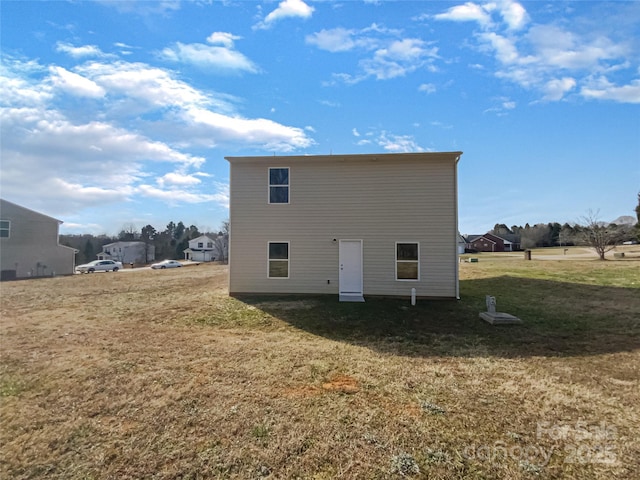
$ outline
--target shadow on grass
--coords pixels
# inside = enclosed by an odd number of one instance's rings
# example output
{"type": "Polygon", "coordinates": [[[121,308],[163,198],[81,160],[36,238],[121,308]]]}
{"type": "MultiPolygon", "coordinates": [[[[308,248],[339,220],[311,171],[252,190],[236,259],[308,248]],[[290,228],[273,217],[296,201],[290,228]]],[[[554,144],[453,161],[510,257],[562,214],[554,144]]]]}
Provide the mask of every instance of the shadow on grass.
{"type": "Polygon", "coordinates": [[[366,303],[339,303],[336,296],[240,296],[238,300],[306,332],[327,338],[363,346],[382,352],[412,356],[501,356],[505,357],[594,355],[640,349],[640,291],[636,288],[605,287],[503,276],[486,279],[461,281],[461,301],[437,301],[419,300],[413,308],[407,299],[366,298],[366,303]],[[485,297],[488,293],[497,297],[497,310],[519,316],[523,321],[522,325],[492,326],[479,319],[479,312],[485,311],[485,297]]]}

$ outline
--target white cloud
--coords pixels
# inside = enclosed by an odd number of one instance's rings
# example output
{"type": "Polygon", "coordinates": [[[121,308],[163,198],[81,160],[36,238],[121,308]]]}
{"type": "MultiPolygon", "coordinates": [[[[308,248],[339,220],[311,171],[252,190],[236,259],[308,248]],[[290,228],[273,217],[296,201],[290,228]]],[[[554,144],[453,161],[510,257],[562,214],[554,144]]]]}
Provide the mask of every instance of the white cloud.
{"type": "Polygon", "coordinates": [[[160,55],[163,59],[175,62],[185,63],[195,65],[202,69],[206,69],[211,73],[243,72],[256,73],[259,69],[246,56],[234,49],[234,41],[240,38],[229,33],[223,32],[214,32],[206,40],[213,45],[207,45],[199,43],[185,44],[178,42],[170,46],[163,49],[160,55]]]}
{"type": "MultiPolygon", "coordinates": [[[[493,32],[493,26],[475,34],[475,38],[479,40],[478,50],[493,56],[498,63],[495,73],[497,77],[513,82],[526,89],[537,90],[545,101],[558,101],[587,82],[595,74],[609,74],[630,68],[631,63],[627,57],[631,51],[626,42],[615,42],[610,38],[600,34],[588,32],[582,35],[557,25],[536,24],[521,34],[512,31],[524,27],[528,21],[528,16],[516,3],[500,3],[501,12],[509,12],[506,21],[510,30],[506,33],[493,32]]],[[[633,97],[634,86],[628,86],[619,90],[604,89],[609,93],[593,91],[589,88],[580,90],[586,98],[599,98],[623,101],[633,97]]]]}
{"type": "Polygon", "coordinates": [[[607,78],[602,77],[594,81],[590,81],[588,85],[583,87],[580,92],[583,97],[591,99],[606,100],[610,100],[622,103],[640,104],[640,79],[631,81],[628,85],[619,86],[612,84],[607,78]]]}
{"type": "Polygon", "coordinates": [[[303,0],[284,0],[279,3],[278,7],[267,15],[263,21],[254,26],[254,29],[266,29],[271,27],[276,22],[284,18],[289,18],[296,17],[305,19],[311,17],[314,10],[314,8],[308,5],[303,0]]]}
{"type": "Polygon", "coordinates": [[[306,43],[313,45],[322,50],[329,51],[333,53],[347,51],[356,49],[367,52],[387,48],[393,42],[402,37],[402,31],[394,29],[385,28],[374,23],[367,27],[359,30],[353,29],[345,29],[341,27],[330,29],[324,29],[319,32],[307,35],[305,38],[306,43]]]}
{"type": "Polygon", "coordinates": [[[189,204],[195,204],[211,202],[217,203],[227,208],[229,200],[228,191],[219,191],[213,194],[193,192],[193,191],[175,188],[164,189],[155,187],[151,185],[144,184],[139,186],[137,190],[142,196],[163,201],[170,205],[189,204]]]}
{"type": "Polygon", "coordinates": [[[225,46],[230,48],[234,45],[234,41],[242,38],[242,37],[234,35],[230,33],[226,32],[214,32],[207,38],[207,42],[213,44],[221,44],[225,46]]]}
{"type": "Polygon", "coordinates": [[[213,112],[209,110],[194,107],[185,111],[183,117],[193,130],[195,135],[215,141],[235,143],[240,143],[246,146],[262,146],[266,149],[287,152],[311,146],[314,142],[305,134],[303,129],[285,126],[269,119],[249,119],[238,116],[231,117],[213,112]]]}
{"type": "Polygon", "coordinates": [[[221,96],[203,92],[176,78],[174,74],[170,71],[140,63],[118,62],[106,63],[93,62],[76,67],[76,71],[91,79],[106,90],[111,97],[118,98],[118,102],[113,105],[106,105],[107,108],[117,107],[129,114],[143,113],[152,109],[160,109],[175,108],[180,109],[195,105],[212,108],[225,112],[233,112],[233,107],[221,96]]]}
{"type": "Polygon", "coordinates": [[[512,30],[517,30],[523,28],[530,19],[525,9],[520,3],[509,0],[498,0],[496,3],[492,2],[487,2],[481,5],[473,2],[467,2],[464,4],[451,7],[444,12],[433,16],[434,19],[443,21],[466,22],[476,22],[484,29],[494,28],[496,24],[491,16],[494,12],[499,14],[507,29],[512,30]]]}
{"type": "Polygon", "coordinates": [[[435,20],[446,20],[459,22],[468,21],[475,21],[482,25],[488,25],[491,21],[491,17],[487,11],[486,7],[481,6],[472,2],[467,2],[467,3],[449,8],[446,12],[434,15],[435,20]]]}
{"type": "Polygon", "coordinates": [[[357,63],[360,70],[357,74],[339,73],[332,73],[333,82],[324,82],[325,86],[337,83],[354,84],[372,77],[380,80],[384,80],[404,76],[421,68],[425,68],[430,71],[438,71],[432,63],[438,58],[438,48],[418,38],[402,38],[400,31],[380,27],[376,23],[368,27],[360,30],[348,30],[341,28],[321,31],[307,36],[306,42],[321,49],[335,53],[352,50],[357,52],[361,52],[366,56],[357,63]]]}
{"type": "Polygon", "coordinates": [[[101,3],[114,8],[121,13],[135,13],[146,16],[155,15],[166,15],[169,13],[180,9],[181,4],[180,0],[164,0],[150,1],[128,0],[97,0],[101,3]]]}
{"type": "Polygon", "coordinates": [[[321,100],[318,102],[322,105],[333,108],[337,108],[341,107],[341,103],[339,102],[334,101],[330,100],[321,100]]]}
{"type": "Polygon", "coordinates": [[[320,31],[306,36],[306,43],[317,46],[319,49],[331,52],[341,52],[348,51],[356,47],[357,44],[353,37],[355,31],[353,30],[341,28],[328,29],[324,29],[320,31]]]}
{"type": "Polygon", "coordinates": [[[510,0],[506,0],[498,2],[498,9],[502,17],[509,29],[515,30],[523,28],[529,19],[527,12],[522,5],[517,2],[514,2],[510,0]]]}
{"type": "Polygon", "coordinates": [[[194,175],[189,175],[177,172],[170,172],[161,177],[157,179],[157,183],[161,186],[172,185],[197,185],[203,182],[193,174],[194,175]]]}
{"type": "Polygon", "coordinates": [[[569,77],[565,77],[560,79],[555,79],[549,80],[543,88],[545,94],[543,98],[545,100],[552,101],[556,101],[560,100],[564,97],[566,93],[573,89],[576,85],[575,79],[569,77]]]}
{"type": "Polygon", "coordinates": [[[206,161],[204,157],[191,151],[193,147],[237,144],[270,151],[291,151],[314,144],[308,133],[313,130],[286,126],[268,119],[243,118],[237,114],[231,97],[196,89],[178,78],[174,72],[140,63],[93,61],[69,68],[53,65],[45,67],[33,62],[21,62],[3,56],[0,83],[3,92],[0,112],[0,142],[2,161],[2,194],[30,206],[35,198],[45,207],[42,211],[55,211],[67,215],[91,206],[100,207],[145,196],[173,202],[205,202],[228,203],[228,194],[214,193],[207,173],[199,171],[206,161]],[[58,91],[93,99],[78,110],[75,102],[59,101],[58,91]],[[149,177],[157,178],[158,163],[174,165],[175,171],[160,176],[156,186],[149,186],[149,177]],[[171,200],[178,193],[180,200],[171,200]]]}
{"type": "Polygon", "coordinates": [[[53,86],[66,92],[77,96],[86,97],[103,97],[105,94],[105,90],[101,87],[91,80],[58,66],[52,66],[50,69],[52,76],[51,78],[53,86]]]}
{"type": "Polygon", "coordinates": [[[16,61],[10,58],[3,57],[1,64],[5,67],[0,69],[0,90],[2,93],[2,104],[7,106],[18,105],[25,107],[38,106],[51,100],[53,96],[51,85],[42,83],[39,79],[33,79],[32,76],[40,76],[49,70],[32,61],[28,62],[24,62],[16,61]]]}
{"type": "Polygon", "coordinates": [[[86,57],[100,57],[104,56],[103,52],[96,46],[92,45],[87,45],[76,47],[68,43],[58,42],[56,45],[56,50],[59,52],[65,53],[76,59],[86,57]]]}
{"type": "Polygon", "coordinates": [[[408,38],[391,42],[386,48],[382,48],[376,51],[373,58],[364,60],[360,62],[366,75],[375,77],[380,80],[393,78],[406,75],[430,63],[432,59],[437,58],[437,47],[425,48],[425,42],[419,39],[408,38]]]}
{"type": "Polygon", "coordinates": [[[385,150],[391,152],[406,153],[423,151],[422,147],[420,147],[412,136],[408,135],[398,135],[390,134],[385,131],[382,131],[375,142],[385,150]]]}
{"type": "Polygon", "coordinates": [[[587,69],[598,68],[601,62],[623,57],[627,50],[626,45],[616,44],[607,38],[600,37],[590,40],[579,36],[571,32],[552,25],[533,26],[529,31],[527,37],[540,62],[551,67],[566,69],[587,69]]]}
{"type": "Polygon", "coordinates": [[[494,32],[490,32],[488,33],[483,33],[479,35],[480,39],[491,47],[495,53],[497,60],[503,64],[526,63],[520,56],[515,44],[514,39],[503,36],[494,32]]]}
{"type": "Polygon", "coordinates": [[[424,92],[428,94],[431,94],[436,92],[436,87],[434,84],[428,83],[426,84],[421,84],[418,89],[420,92],[424,92]]]}

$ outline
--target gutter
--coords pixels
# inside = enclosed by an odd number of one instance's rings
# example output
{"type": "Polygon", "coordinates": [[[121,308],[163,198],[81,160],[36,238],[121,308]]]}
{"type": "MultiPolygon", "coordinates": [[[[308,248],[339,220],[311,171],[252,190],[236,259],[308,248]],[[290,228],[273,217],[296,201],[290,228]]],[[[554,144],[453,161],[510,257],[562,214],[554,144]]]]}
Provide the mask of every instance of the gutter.
{"type": "Polygon", "coordinates": [[[459,265],[458,240],[459,231],[458,218],[458,179],[457,168],[461,155],[458,155],[454,163],[454,199],[455,221],[454,242],[452,242],[454,246],[455,250],[455,291],[456,299],[460,301],[459,274],[459,265]]]}

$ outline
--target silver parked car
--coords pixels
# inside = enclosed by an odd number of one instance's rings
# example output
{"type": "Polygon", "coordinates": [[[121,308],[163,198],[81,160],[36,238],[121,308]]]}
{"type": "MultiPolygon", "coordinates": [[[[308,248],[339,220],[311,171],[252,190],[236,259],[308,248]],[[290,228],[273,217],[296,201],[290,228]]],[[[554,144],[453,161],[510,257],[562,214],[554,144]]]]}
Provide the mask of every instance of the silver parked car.
{"type": "Polygon", "coordinates": [[[181,263],[175,260],[163,260],[163,261],[151,265],[152,270],[153,269],[160,269],[173,268],[182,267],[181,263]]]}
{"type": "Polygon", "coordinates": [[[116,272],[123,267],[122,263],[118,261],[108,260],[96,260],[85,264],[76,266],[75,270],[79,273],[93,273],[99,271],[111,271],[116,272]]]}

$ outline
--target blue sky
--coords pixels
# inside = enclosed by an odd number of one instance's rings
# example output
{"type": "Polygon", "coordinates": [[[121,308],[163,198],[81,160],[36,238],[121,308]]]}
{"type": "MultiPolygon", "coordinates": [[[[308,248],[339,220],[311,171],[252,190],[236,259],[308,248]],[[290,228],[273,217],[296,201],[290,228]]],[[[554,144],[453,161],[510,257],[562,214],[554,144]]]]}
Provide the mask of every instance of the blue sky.
{"type": "Polygon", "coordinates": [[[228,215],[228,166],[224,156],[435,151],[464,151],[459,167],[460,232],[483,233],[499,223],[575,222],[592,209],[605,221],[633,213],[640,187],[640,1],[518,2],[502,0],[484,2],[356,1],[106,1],[4,1],[0,4],[2,65],[0,71],[1,197],[63,220],[61,233],[117,233],[126,225],[164,227],[171,220],[197,225],[201,230],[216,229],[228,215]]]}

